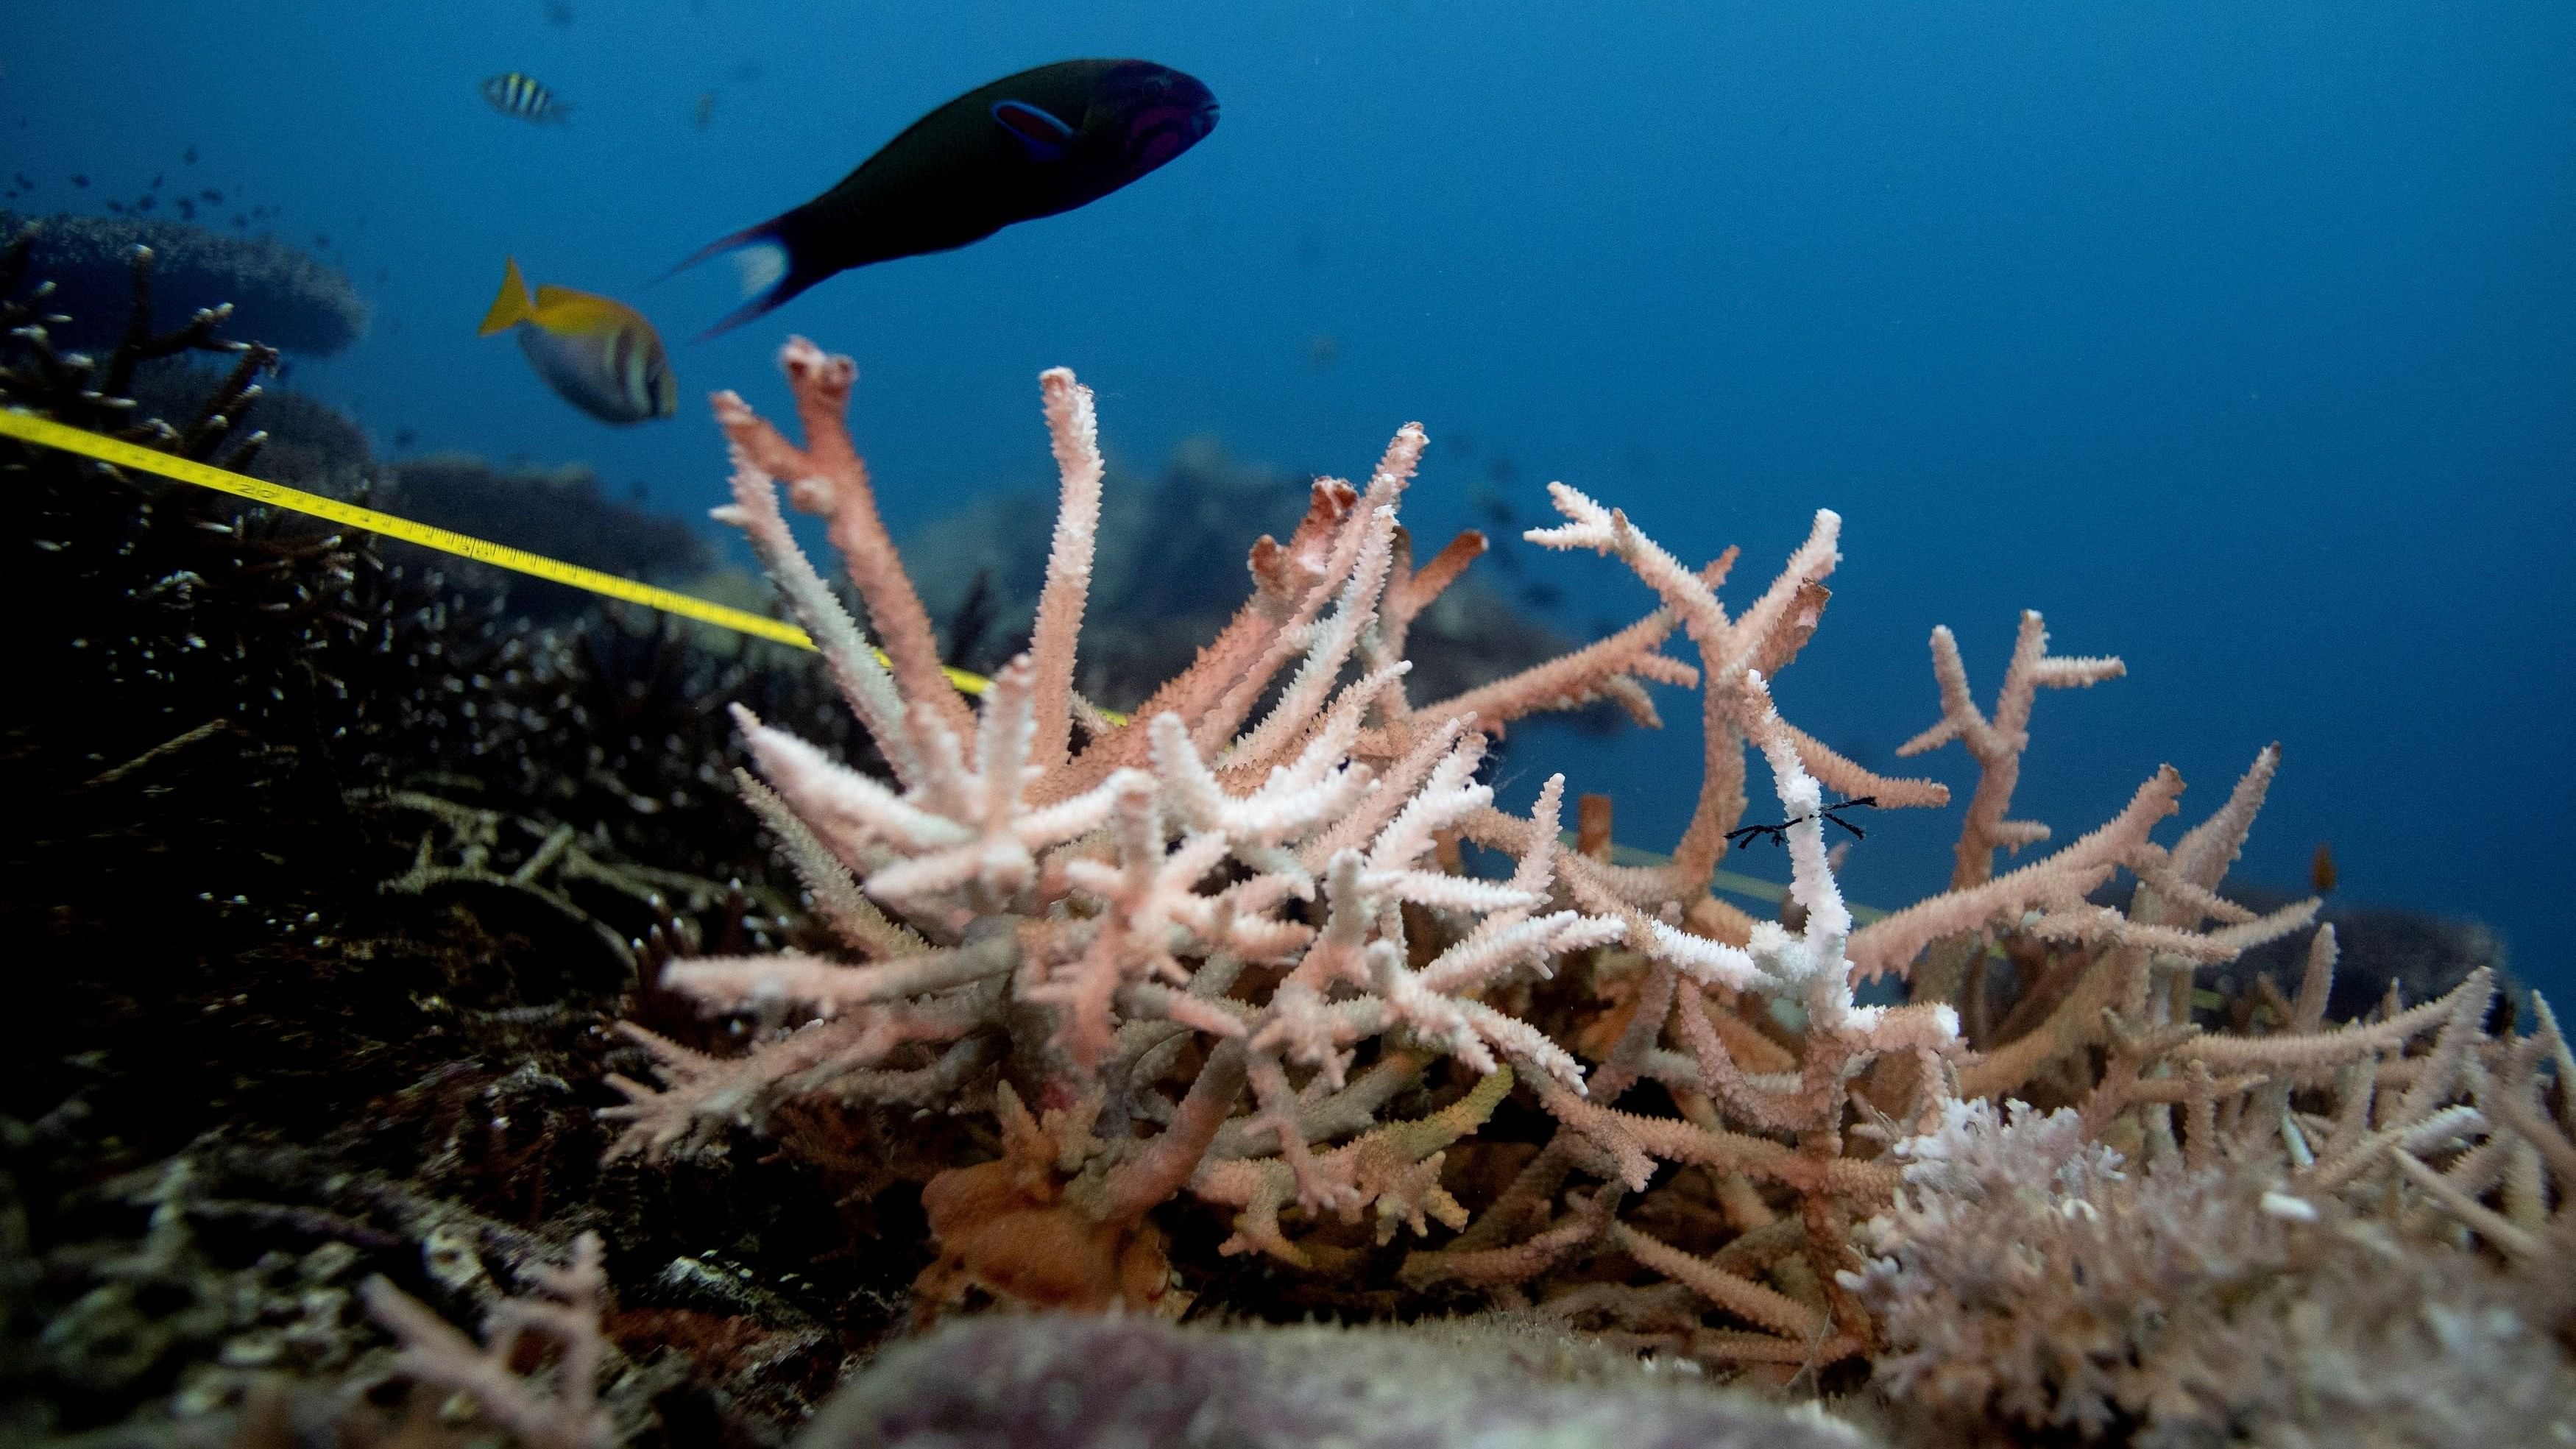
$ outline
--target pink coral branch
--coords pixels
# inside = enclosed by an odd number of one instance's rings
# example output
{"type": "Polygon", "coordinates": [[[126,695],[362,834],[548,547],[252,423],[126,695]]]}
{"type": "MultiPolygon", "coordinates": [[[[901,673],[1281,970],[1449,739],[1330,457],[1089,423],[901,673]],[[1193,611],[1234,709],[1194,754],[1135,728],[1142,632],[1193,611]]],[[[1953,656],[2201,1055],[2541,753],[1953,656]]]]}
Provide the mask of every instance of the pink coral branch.
{"type": "MultiPolygon", "coordinates": [[[[919,776],[919,758],[907,731],[902,696],[871,645],[796,544],[779,509],[774,479],[754,463],[748,450],[737,444],[729,447],[735,466],[731,482],[734,504],[711,511],[715,520],[738,526],[798,623],[806,629],[843,695],[870,734],[899,781],[910,784],[919,776]]],[[[729,392],[714,397],[718,419],[736,418],[756,422],[740,399],[729,392]]]]}
{"type": "Polygon", "coordinates": [[[1878,808],[1939,807],[1949,803],[1949,787],[1936,781],[1883,776],[1853,762],[1805,732],[1782,723],[1803,767],[1823,784],[1849,799],[1870,797],[1878,808]]]}
{"type": "Polygon", "coordinates": [[[2138,788],[2130,803],[2110,821],[2054,855],[1971,888],[1957,889],[1894,913],[1854,932],[1847,950],[1864,980],[1889,971],[1904,973],[1925,946],[1942,937],[1981,930],[2043,904],[2075,909],[2089,890],[2107,876],[2118,861],[2144,843],[2155,823],[2176,812],[2184,781],[2169,765],[2138,788]]]}
{"type": "Polygon", "coordinates": [[[1530,530],[1524,537],[1542,546],[1614,553],[1655,591],[1693,640],[1701,656],[1704,773],[1699,800],[1670,864],[1623,886],[1597,868],[1578,871],[1579,881],[1619,893],[1648,889],[1660,900],[1676,902],[1702,894],[1744,805],[1742,746],[1751,710],[1743,700],[1744,679],[1760,668],[1784,663],[1813,628],[1824,594],[1820,583],[1838,561],[1839,514],[1818,509],[1808,537],[1791,556],[1778,576],[1739,620],[1729,620],[1713,589],[1734,557],[1732,552],[1698,575],[1632,525],[1624,513],[1606,508],[1561,482],[1550,486],[1551,499],[1569,522],[1556,528],[1530,530]]]}
{"type": "Polygon", "coordinates": [[[1416,710],[1417,714],[1436,719],[1473,715],[1479,727],[1498,734],[1511,721],[1534,713],[1577,708],[1609,695],[1612,681],[1632,677],[1690,688],[1700,682],[1697,670],[1657,651],[1674,626],[1669,611],[1658,610],[1624,629],[1585,647],[1416,710]]]}
{"type": "Polygon", "coordinates": [[[1030,652],[1034,669],[1034,716],[1037,729],[1030,760],[1042,771],[1056,769],[1067,758],[1071,723],[1070,705],[1078,639],[1087,600],[1102,496],[1103,464],[1097,441],[1097,421],[1093,395],[1068,369],[1054,368],[1041,375],[1045,414],[1061,479],[1061,495],[1046,575],[1035,616],[1030,652]]]}
{"type": "Polygon", "coordinates": [[[488,1314],[480,1347],[381,1276],[370,1278],[360,1289],[370,1315],[403,1343],[398,1369],[421,1382],[470,1396],[490,1419],[533,1449],[611,1449],[620,1437],[597,1396],[597,1379],[607,1348],[600,1327],[606,1288],[599,1235],[587,1232],[575,1241],[569,1267],[530,1266],[539,1293],[502,1301],[488,1314]],[[551,1391],[514,1370],[520,1342],[531,1330],[553,1340],[562,1348],[551,1391]]]}
{"type": "Polygon", "coordinates": [[[1980,766],[1980,780],[1963,822],[1951,884],[1954,891],[1977,887],[1993,877],[1993,851],[2037,843],[2049,835],[2044,824],[2004,819],[2017,783],[2036,691],[2040,687],[2083,687],[2124,674],[2126,666],[2116,658],[2054,658],[2047,656],[2043,616],[2027,610],[2022,614],[2014,651],[1990,721],[1975,705],[1955,638],[1946,626],[1935,627],[1930,640],[1943,709],[1941,721],[1898,747],[1899,756],[1913,756],[1958,739],[1980,766]]]}
{"type": "MultiPolygon", "coordinates": [[[[1389,578],[1376,631],[1361,642],[1361,657],[1368,668],[1375,671],[1403,658],[1412,622],[1488,548],[1484,534],[1471,529],[1460,534],[1417,573],[1414,567],[1410,536],[1399,530],[1393,550],[1389,578]]],[[[1401,688],[1386,691],[1384,709],[1390,721],[1399,724],[1410,714],[1410,704],[1401,688]]]]}
{"type": "MultiPolygon", "coordinates": [[[[1462,532],[1417,571],[1408,564],[1390,602],[1390,615],[1409,622],[1430,605],[1490,546],[1485,534],[1472,529],[1462,532]]],[[[1402,654],[1399,640],[1393,647],[1398,655],[1402,654]]]]}
{"type": "Polygon", "coordinates": [[[2227,802],[2209,818],[2185,833],[2168,854],[2176,884],[2151,882],[2131,910],[2142,922],[2196,928],[2207,915],[2225,916],[2223,903],[2210,896],[2240,853],[2280,764],[2281,750],[2277,742],[2264,749],[2234,787],[2227,802]]]}
{"type": "Polygon", "coordinates": [[[927,708],[960,737],[972,731],[972,713],[946,678],[934,631],[877,508],[865,465],[849,435],[846,412],[857,369],[848,357],[828,356],[806,339],[794,337],[781,350],[780,360],[806,433],[806,445],[796,448],[731,392],[716,396],[717,419],[731,442],[768,474],[790,480],[790,498],[800,509],[826,516],[829,536],[865,602],[907,701],[927,708]]]}

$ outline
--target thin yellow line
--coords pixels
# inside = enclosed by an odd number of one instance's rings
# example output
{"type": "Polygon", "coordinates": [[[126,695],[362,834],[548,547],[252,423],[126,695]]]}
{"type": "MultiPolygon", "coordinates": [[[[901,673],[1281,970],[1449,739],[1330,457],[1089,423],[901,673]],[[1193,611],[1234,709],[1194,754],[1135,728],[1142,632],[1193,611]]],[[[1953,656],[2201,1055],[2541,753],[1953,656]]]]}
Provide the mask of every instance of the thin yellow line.
{"type": "MultiPolygon", "coordinates": [[[[319,518],[807,650],[816,648],[805,631],[783,621],[241,474],[58,422],[22,410],[0,409],[0,434],[319,518]]],[[[1785,891],[1777,884],[1719,870],[1714,882],[1719,888],[1776,902],[1785,891]]],[[[944,672],[961,692],[979,696],[990,687],[989,679],[951,667],[944,672]]],[[[1618,863],[1661,864],[1667,859],[1616,846],[1618,863]]],[[[1855,905],[1854,916],[1867,921],[1880,914],[1855,905]]],[[[1102,711],[1114,723],[1125,723],[1124,716],[1102,711]]]]}
{"type": "MultiPolygon", "coordinates": [[[[805,631],[784,621],[271,482],[71,426],[24,411],[0,409],[0,434],[330,521],[802,649],[816,647],[805,631]]],[[[990,685],[985,678],[952,667],[946,674],[962,692],[980,696],[990,685]]]]}

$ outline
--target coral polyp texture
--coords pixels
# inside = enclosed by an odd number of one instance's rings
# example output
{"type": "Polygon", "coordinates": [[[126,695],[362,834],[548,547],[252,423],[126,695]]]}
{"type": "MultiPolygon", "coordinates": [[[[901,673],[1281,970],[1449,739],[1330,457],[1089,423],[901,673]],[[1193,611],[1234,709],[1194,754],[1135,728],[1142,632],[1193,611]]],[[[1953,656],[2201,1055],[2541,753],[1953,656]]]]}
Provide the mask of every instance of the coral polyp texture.
{"type": "Polygon", "coordinates": [[[2535,997],[2536,1031],[2494,1024],[2495,982],[2481,971],[2440,999],[2327,1025],[2335,943],[2319,929],[2295,1000],[2260,979],[2229,1034],[2203,1029],[2195,972],[2311,927],[2314,899],[2258,914],[2218,893],[2281,760],[2266,748],[2216,811],[2167,846],[2152,838],[2184,789],[2170,766],[2152,771],[2114,818],[2043,854],[2050,829],[2009,815],[2038,692],[2117,678],[2119,660],[2052,655],[2040,615],[2025,614],[1991,710],[1979,707],[1951,632],[1931,638],[1940,716],[1903,754],[1959,743],[1980,769],[1947,891],[1860,924],[1842,896],[1824,827],[1845,806],[1945,807],[1945,786],[1872,773],[1782,719],[1772,689],[1820,624],[1843,522],[1830,510],[1743,608],[1720,602],[1735,551],[1697,568],[1574,487],[1550,486],[1561,521],[1528,541],[1611,556],[1655,592],[1655,610],[1593,645],[1449,699],[1409,695],[1406,630],[1478,552],[1469,539],[1417,563],[1398,517],[1425,435],[1403,427],[1363,486],[1318,480],[1293,535],[1252,545],[1246,602],[1194,661],[1127,718],[1104,714],[1074,689],[1103,480],[1091,394],[1061,369],[1041,379],[1062,496],[1030,646],[969,703],[889,538],[846,417],[855,368],[798,339],[782,355],[804,440],[796,444],[730,393],[715,401],[736,467],[728,507],[883,759],[871,775],[737,708],[752,761],[740,786],[799,874],[838,949],[672,961],[659,988],[735,1025],[733,1048],[627,1023],[660,1080],[618,1079],[616,1155],[663,1160],[766,1134],[861,1197],[912,1177],[936,1245],[915,1297],[923,1317],[971,1302],[1183,1312],[1207,1293],[1239,1310],[1250,1281],[1221,1260],[1266,1257],[1269,1306],[1402,1313],[1498,1305],[1763,1382],[1851,1388],[1866,1375],[1925,1424],[2189,1441],[2212,1426],[2335,1424],[2370,1396],[2297,1380],[2323,1358],[2362,1366],[2456,1340],[2467,1377],[2563,1370],[2576,1232],[2568,1045],[2535,997]],[[1612,864],[1603,807],[1563,835],[1564,777],[1547,778],[1528,816],[1501,811],[1478,771],[1489,739],[1523,716],[1611,699],[1653,724],[1648,684],[1697,689],[1705,746],[1695,810],[1669,857],[1612,864]],[[1782,843],[1792,876],[1778,919],[1758,919],[1710,894],[1719,857],[1748,828],[1782,843]],[[2442,1286],[2426,1317],[2356,1326],[2314,1305],[2369,1298],[2370,1263],[2404,1263],[2381,1277],[2442,1286]],[[779,491],[825,521],[873,629],[865,632],[791,538],[779,491]],[[1745,824],[1756,754],[1780,823],[1745,824]]]}

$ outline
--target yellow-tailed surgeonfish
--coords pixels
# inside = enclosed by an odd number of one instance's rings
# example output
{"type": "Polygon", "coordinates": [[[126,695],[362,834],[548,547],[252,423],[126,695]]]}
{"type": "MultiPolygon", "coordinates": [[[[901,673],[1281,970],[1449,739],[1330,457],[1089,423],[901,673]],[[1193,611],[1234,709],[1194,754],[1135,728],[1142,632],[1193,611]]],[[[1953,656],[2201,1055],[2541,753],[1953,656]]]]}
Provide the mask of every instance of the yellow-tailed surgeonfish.
{"type": "Polygon", "coordinates": [[[559,395],[591,415],[611,424],[627,424],[674,415],[677,399],[676,383],[662,342],[652,325],[632,307],[607,297],[550,285],[537,287],[532,300],[516,261],[510,258],[499,294],[480,326],[480,336],[513,330],[533,368],[559,395]]]}

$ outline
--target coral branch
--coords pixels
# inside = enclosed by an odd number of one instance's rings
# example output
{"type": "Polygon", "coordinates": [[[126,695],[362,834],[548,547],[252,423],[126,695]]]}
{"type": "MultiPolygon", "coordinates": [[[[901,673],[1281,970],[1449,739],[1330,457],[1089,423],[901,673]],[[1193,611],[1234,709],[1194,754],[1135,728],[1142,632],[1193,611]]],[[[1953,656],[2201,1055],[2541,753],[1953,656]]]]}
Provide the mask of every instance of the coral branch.
{"type": "Polygon", "coordinates": [[[1030,755],[1039,770],[1052,770],[1066,761],[1070,732],[1070,708],[1077,642],[1087,597],[1101,502],[1103,463],[1099,450],[1093,394],[1066,369],[1056,368],[1042,374],[1041,385],[1053,450],[1061,475],[1061,498],[1044,584],[1037,607],[1030,651],[1036,676],[1034,706],[1037,735],[1030,755]]]}
{"type": "Polygon", "coordinates": [[[715,396],[716,416],[729,441],[763,474],[788,481],[791,501],[802,511],[821,514],[876,627],[904,696],[916,706],[929,708],[948,730],[962,736],[973,729],[968,707],[948,685],[934,630],[878,511],[865,465],[848,431],[846,412],[857,371],[848,357],[828,356],[804,338],[794,337],[783,347],[779,358],[807,438],[804,447],[795,447],[730,391],[715,396]]]}
{"type": "Polygon", "coordinates": [[[568,1267],[530,1266],[539,1293],[498,1303],[486,1318],[480,1347],[380,1276],[367,1280],[362,1290],[369,1314],[401,1340],[400,1371],[424,1383],[469,1395],[491,1420],[534,1449],[610,1449],[620,1438],[597,1398],[597,1379],[607,1347],[599,1329],[606,1284],[598,1235],[586,1232],[575,1242],[568,1267]],[[532,1332],[554,1340],[561,1349],[550,1392],[516,1370],[521,1341],[532,1332]]]}

